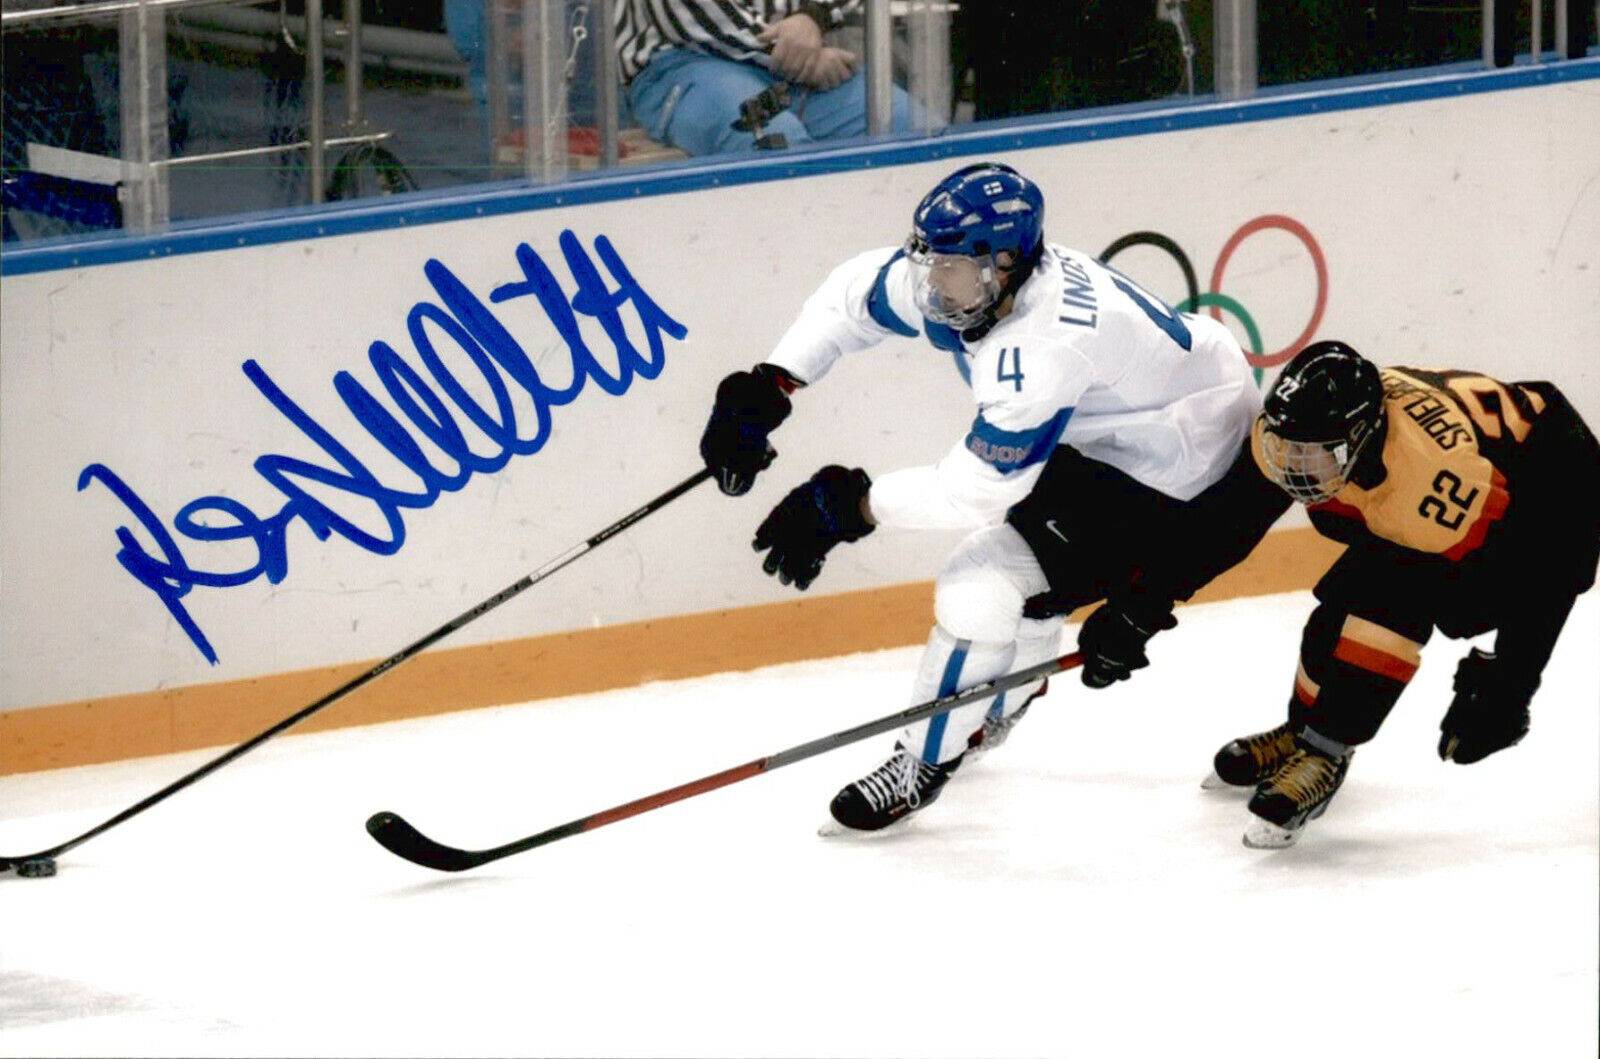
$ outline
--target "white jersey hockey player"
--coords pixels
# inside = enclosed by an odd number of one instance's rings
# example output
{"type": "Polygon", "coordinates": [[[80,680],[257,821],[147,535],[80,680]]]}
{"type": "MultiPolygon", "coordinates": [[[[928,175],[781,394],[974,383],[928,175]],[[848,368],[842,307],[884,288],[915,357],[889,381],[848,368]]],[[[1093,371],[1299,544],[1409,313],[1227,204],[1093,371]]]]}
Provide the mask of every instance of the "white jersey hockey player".
{"type": "MultiPolygon", "coordinates": [[[[723,379],[700,449],[725,493],[743,494],[767,461],[767,436],[790,412],[789,394],[822,378],[840,357],[869,349],[892,335],[925,337],[958,360],[978,407],[970,429],[937,464],[868,477],[865,470],[828,466],[788,495],[756,530],[765,570],[803,590],[816,578],[829,548],[884,527],[973,529],[936,580],[936,621],[915,680],[913,702],[931,699],[1055,657],[1066,612],[1105,599],[1080,632],[1085,684],[1101,688],[1148,664],[1143,649],[1154,632],[1173,626],[1172,604],[1244,556],[1287,503],[1257,473],[1246,444],[1261,399],[1237,340],[1217,321],[1175,311],[1126,276],[1080,252],[1043,241],[1043,197],[1037,186],[1008,166],[986,163],[965,167],[940,182],[918,205],[907,245],[864,253],[836,269],[808,301],[766,362],[723,379]]],[[[910,726],[883,767],[838,792],[830,813],[844,829],[878,830],[931,803],[969,750],[996,746],[1043,685],[1035,685],[910,726]]]]}

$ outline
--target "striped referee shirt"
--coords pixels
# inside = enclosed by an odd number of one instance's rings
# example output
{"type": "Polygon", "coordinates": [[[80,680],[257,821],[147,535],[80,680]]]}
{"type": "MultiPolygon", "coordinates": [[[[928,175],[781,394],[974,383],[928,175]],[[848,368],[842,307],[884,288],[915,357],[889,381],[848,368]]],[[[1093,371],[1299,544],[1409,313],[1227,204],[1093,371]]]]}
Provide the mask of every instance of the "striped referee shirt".
{"type": "Polygon", "coordinates": [[[757,34],[791,14],[807,13],[825,30],[841,23],[845,14],[859,6],[861,0],[613,0],[620,69],[625,81],[631,81],[659,49],[677,47],[767,67],[770,61],[766,46],[757,39],[757,34]]]}

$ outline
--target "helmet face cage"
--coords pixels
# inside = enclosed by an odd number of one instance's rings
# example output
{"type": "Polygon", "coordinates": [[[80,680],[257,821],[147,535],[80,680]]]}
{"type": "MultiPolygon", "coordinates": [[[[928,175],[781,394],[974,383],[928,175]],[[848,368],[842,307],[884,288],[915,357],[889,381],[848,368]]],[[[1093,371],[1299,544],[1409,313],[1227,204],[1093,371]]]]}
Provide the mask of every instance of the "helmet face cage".
{"type": "Polygon", "coordinates": [[[926,318],[959,330],[971,328],[983,321],[989,311],[1001,298],[1003,286],[999,279],[999,271],[991,255],[941,254],[934,251],[914,234],[907,244],[906,253],[912,267],[915,305],[926,318]]]}
{"type": "Polygon", "coordinates": [[[1030,269],[1042,248],[1043,197],[1036,185],[1009,167],[993,163],[980,163],[960,169],[940,182],[916,208],[912,233],[904,249],[914,271],[917,308],[929,319],[963,331],[986,322],[1018,277],[1000,275],[1007,270],[1030,269]]]}
{"type": "Polygon", "coordinates": [[[1303,441],[1284,438],[1269,427],[1263,430],[1261,438],[1262,455],[1268,477],[1296,501],[1306,504],[1316,504],[1330,499],[1343,489],[1349,480],[1351,470],[1374,432],[1361,422],[1352,432],[1353,436],[1325,441],[1303,441]]]}
{"type": "Polygon", "coordinates": [[[1266,396],[1262,412],[1262,458],[1269,477],[1297,501],[1311,505],[1329,499],[1345,487],[1360,456],[1383,422],[1383,386],[1378,368],[1341,341],[1315,342],[1294,356],[1266,396]]]}

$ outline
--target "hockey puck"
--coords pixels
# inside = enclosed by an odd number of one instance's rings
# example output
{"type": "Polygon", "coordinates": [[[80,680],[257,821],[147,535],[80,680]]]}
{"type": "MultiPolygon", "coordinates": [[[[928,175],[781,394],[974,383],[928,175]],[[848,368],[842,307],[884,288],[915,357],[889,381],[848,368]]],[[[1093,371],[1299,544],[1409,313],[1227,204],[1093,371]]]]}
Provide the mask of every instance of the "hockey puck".
{"type": "Polygon", "coordinates": [[[57,870],[55,859],[48,857],[25,859],[16,865],[16,871],[20,877],[28,877],[35,878],[56,876],[57,870]]]}

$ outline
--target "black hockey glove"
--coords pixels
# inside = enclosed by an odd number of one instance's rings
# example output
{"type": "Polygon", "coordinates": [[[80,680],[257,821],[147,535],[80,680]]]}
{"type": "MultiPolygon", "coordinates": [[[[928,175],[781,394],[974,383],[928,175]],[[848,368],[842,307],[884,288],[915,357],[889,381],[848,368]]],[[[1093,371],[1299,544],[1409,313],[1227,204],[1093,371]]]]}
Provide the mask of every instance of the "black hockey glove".
{"type": "Polygon", "coordinates": [[[1437,749],[1441,760],[1465,764],[1476,763],[1489,755],[1517,744],[1527,734],[1530,724],[1529,703],[1540,682],[1537,676],[1530,678],[1508,666],[1494,654],[1473,648],[1458,666],[1454,681],[1455,696],[1441,723],[1441,738],[1437,749]]]}
{"type": "Polygon", "coordinates": [[[1140,606],[1108,599],[1083,622],[1078,639],[1078,647],[1083,656],[1082,681],[1089,688],[1103,688],[1113,683],[1128,679],[1132,671],[1149,665],[1144,646],[1157,632],[1173,628],[1178,623],[1169,606],[1150,605],[1140,606]]]}
{"type": "Polygon", "coordinates": [[[826,553],[838,543],[858,540],[875,529],[864,513],[864,501],[871,484],[865,470],[829,465],[818,471],[811,479],[791,491],[769,514],[756,531],[752,546],[758,551],[771,548],[763,563],[764,572],[776,575],[780,581],[804,591],[819,575],[826,553]]]}
{"type": "Polygon", "coordinates": [[[791,404],[787,395],[798,383],[780,367],[760,363],[752,371],[731,373],[719,384],[713,409],[700,441],[700,453],[706,465],[715,475],[722,493],[733,496],[742,495],[751,488],[757,474],[771,463],[776,454],[768,445],[768,436],[791,412],[791,404]]]}

